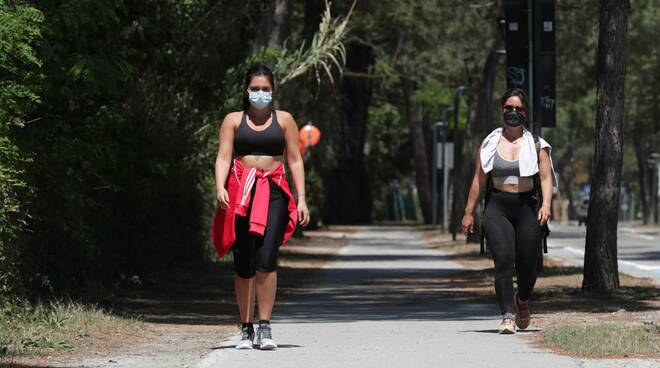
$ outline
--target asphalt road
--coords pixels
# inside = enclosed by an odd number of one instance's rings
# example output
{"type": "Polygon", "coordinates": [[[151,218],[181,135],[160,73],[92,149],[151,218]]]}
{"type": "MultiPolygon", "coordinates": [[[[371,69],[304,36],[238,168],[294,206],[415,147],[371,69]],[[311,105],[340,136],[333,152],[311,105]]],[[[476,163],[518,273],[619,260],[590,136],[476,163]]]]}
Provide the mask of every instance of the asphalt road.
{"type": "MultiPolygon", "coordinates": [[[[623,225],[618,228],[618,249],[619,271],[635,276],[651,278],[660,284],[660,231],[651,229],[643,230],[629,226],[623,225]]],[[[550,224],[551,233],[548,239],[549,256],[564,260],[573,265],[582,266],[584,262],[584,251],[586,232],[586,226],[558,225],[550,224]]]]}

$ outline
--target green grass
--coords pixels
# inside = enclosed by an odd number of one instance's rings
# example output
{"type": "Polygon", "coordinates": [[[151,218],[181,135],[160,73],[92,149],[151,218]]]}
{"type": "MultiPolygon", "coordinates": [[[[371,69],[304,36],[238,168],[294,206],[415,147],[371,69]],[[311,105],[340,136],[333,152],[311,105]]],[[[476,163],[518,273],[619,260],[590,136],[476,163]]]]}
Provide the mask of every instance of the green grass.
{"type": "Polygon", "coordinates": [[[32,305],[26,302],[19,305],[6,306],[0,309],[0,357],[8,356],[40,355],[53,351],[74,350],[79,346],[85,344],[90,334],[96,331],[118,331],[135,328],[139,321],[133,318],[118,317],[94,305],[86,305],[68,301],[70,302],[53,302],[46,305],[42,304],[32,305]]]}
{"type": "Polygon", "coordinates": [[[645,354],[657,354],[660,350],[660,326],[652,322],[646,322],[640,325],[636,324],[632,325],[620,323],[604,323],[578,326],[572,325],[561,325],[550,327],[546,332],[544,338],[546,343],[556,346],[565,351],[581,355],[622,355],[645,354]]]}

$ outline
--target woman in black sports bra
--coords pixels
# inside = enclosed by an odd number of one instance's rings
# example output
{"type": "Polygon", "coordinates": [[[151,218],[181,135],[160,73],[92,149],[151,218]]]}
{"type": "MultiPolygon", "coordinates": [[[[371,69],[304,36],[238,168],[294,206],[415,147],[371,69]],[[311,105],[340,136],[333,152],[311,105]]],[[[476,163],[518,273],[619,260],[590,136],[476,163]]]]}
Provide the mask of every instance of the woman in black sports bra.
{"type": "Polygon", "coordinates": [[[242,325],[241,336],[236,349],[252,349],[254,344],[265,350],[276,349],[276,345],[272,337],[270,319],[275,300],[277,279],[276,268],[279,247],[291,236],[297,224],[306,226],[309,221],[309,213],[305,199],[304,167],[299,149],[297,125],[290,113],[273,109],[271,104],[274,82],[271,70],[263,65],[256,65],[246,73],[243,111],[229,113],[221,123],[219,147],[215,165],[215,172],[218,209],[214,223],[213,241],[221,256],[231,248],[236,272],[235,281],[236,296],[242,325]],[[297,200],[293,198],[284,173],[284,162],[285,154],[297,194],[297,200]],[[252,322],[255,303],[255,291],[258,305],[259,323],[256,336],[252,322]]]}

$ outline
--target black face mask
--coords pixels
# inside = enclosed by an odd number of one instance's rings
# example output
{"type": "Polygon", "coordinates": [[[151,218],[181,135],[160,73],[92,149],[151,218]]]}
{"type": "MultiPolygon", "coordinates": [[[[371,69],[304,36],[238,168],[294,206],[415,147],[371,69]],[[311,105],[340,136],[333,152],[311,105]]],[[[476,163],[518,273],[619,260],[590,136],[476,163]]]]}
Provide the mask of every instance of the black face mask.
{"type": "Polygon", "coordinates": [[[511,111],[509,112],[505,112],[503,115],[503,119],[505,124],[510,125],[508,126],[516,127],[526,122],[526,120],[525,116],[521,113],[517,111],[511,111]]]}

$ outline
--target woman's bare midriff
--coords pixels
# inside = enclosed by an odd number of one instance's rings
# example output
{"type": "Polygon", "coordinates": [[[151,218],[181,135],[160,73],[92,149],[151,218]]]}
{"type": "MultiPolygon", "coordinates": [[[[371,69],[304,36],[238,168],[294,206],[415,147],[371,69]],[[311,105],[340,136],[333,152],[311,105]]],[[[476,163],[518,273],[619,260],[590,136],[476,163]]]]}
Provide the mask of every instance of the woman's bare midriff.
{"type": "Polygon", "coordinates": [[[236,157],[245,167],[255,168],[266,171],[272,170],[278,167],[283,164],[283,155],[275,156],[249,155],[236,157]]]}
{"type": "Polygon", "coordinates": [[[510,184],[503,184],[499,185],[495,185],[494,188],[500,191],[511,193],[521,193],[528,192],[534,189],[534,188],[533,184],[526,185],[510,184]]]}

